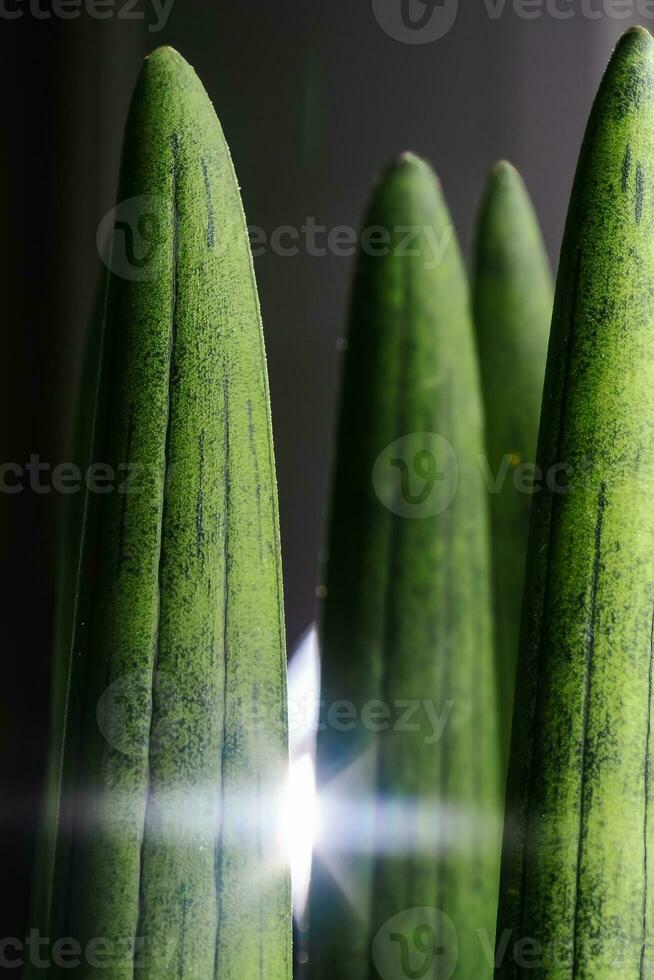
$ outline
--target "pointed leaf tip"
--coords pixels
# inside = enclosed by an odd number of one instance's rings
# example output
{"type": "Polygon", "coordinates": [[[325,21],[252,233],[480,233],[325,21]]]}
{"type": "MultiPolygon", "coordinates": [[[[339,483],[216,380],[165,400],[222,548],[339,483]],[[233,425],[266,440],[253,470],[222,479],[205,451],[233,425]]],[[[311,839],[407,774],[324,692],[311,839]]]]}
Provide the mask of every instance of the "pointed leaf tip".
{"type": "Polygon", "coordinates": [[[512,164],[505,160],[499,160],[488,173],[482,196],[482,212],[484,208],[483,201],[487,204],[497,198],[505,200],[507,195],[523,197],[526,192],[523,180],[519,172],[512,164]]]}
{"type": "Polygon", "coordinates": [[[621,40],[629,38],[632,40],[639,40],[642,42],[649,43],[653,41],[654,39],[650,31],[642,25],[636,25],[627,29],[622,36],[621,40]]]}
{"type": "Polygon", "coordinates": [[[579,161],[577,173],[584,170],[593,159],[595,168],[601,158],[615,170],[616,163],[612,159],[614,151],[619,151],[621,158],[617,164],[618,172],[627,147],[632,154],[654,131],[654,37],[644,28],[630,28],[620,38],[609,61],[592,108],[579,161]]]}
{"type": "Polygon", "coordinates": [[[392,177],[396,174],[407,173],[424,174],[428,173],[434,177],[433,170],[429,162],[422,157],[410,151],[404,151],[394,159],[390,161],[382,172],[381,177],[382,181],[392,177]]]}
{"type": "Polygon", "coordinates": [[[491,171],[490,178],[503,183],[509,183],[517,178],[520,179],[519,171],[508,161],[503,159],[497,162],[491,171]]]}
{"type": "Polygon", "coordinates": [[[172,45],[161,45],[151,51],[149,55],[147,55],[145,60],[149,61],[151,60],[155,61],[159,59],[180,59],[185,62],[185,60],[181,54],[172,45]]]}
{"type": "Polygon", "coordinates": [[[440,182],[430,162],[424,158],[410,151],[405,151],[387,165],[380,175],[378,186],[382,186],[392,183],[396,180],[409,181],[416,186],[440,187],[440,182]]]}
{"type": "Polygon", "coordinates": [[[190,85],[196,87],[200,85],[197,74],[192,66],[175,48],[166,45],[156,48],[144,59],[140,74],[139,81],[156,90],[161,102],[164,92],[179,92],[190,85]]]}
{"type": "Polygon", "coordinates": [[[144,142],[147,133],[159,132],[161,138],[169,139],[169,132],[216,127],[215,110],[195,70],[177,50],[169,46],[161,46],[152,51],[144,60],[134,89],[127,132],[127,141],[135,146],[144,142]]]}
{"type": "Polygon", "coordinates": [[[396,165],[400,166],[405,165],[422,165],[427,162],[417,154],[411,151],[404,151],[397,157],[396,165]]]}
{"type": "Polygon", "coordinates": [[[626,30],[619,39],[608,66],[617,60],[646,57],[650,65],[654,65],[654,38],[648,29],[641,26],[633,26],[626,30]]]}
{"type": "Polygon", "coordinates": [[[153,50],[144,60],[144,68],[164,70],[185,71],[195,71],[192,67],[186,60],[174,47],[167,45],[163,45],[153,50]]]}

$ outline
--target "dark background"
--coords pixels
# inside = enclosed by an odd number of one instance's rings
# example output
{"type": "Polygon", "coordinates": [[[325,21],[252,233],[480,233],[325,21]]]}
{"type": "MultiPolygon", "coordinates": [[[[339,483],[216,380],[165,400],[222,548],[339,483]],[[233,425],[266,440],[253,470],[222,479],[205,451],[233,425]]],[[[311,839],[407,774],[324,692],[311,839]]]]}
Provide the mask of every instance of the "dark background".
{"type": "MultiPolygon", "coordinates": [[[[501,18],[491,19],[482,0],[463,0],[456,24],[447,36],[431,44],[407,45],[387,36],[375,20],[370,0],[283,0],[176,0],[165,30],[153,33],[150,0],[139,0],[132,13],[149,19],[46,18],[47,2],[30,13],[27,0],[8,0],[4,8],[22,13],[13,20],[0,13],[0,154],[4,323],[0,354],[0,462],[26,463],[32,453],[53,464],[65,459],[68,421],[84,331],[99,270],[95,239],[98,222],[114,202],[122,131],[130,95],[142,57],[159,44],[174,44],[198,71],[222,120],[243,189],[248,221],[270,231],[281,223],[299,227],[311,216],[324,226],[357,225],[372,175],[387,160],[408,147],[432,159],[442,179],[465,250],[469,251],[471,223],[485,173],[497,157],[507,157],[523,171],[539,212],[552,258],[556,258],[578,148],[592,98],[613,43],[630,20],[584,19],[575,0],[567,0],[576,16],[561,21],[546,13],[536,20],[521,20],[508,0],[501,18]]],[[[256,260],[268,351],[278,469],[290,650],[312,618],[315,575],[339,366],[337,340],[343,333],[352,260],[333,255],[284,257],[269,252],[256,260]]],[[[31,853],[46,745],[48,660],[53,590],[52,549],[57,500],[27,491],[15,496],[0,495],[0,587],[4,667],[0,698],[0,864],[4,885],[0,898],[0,936],[25,937],[31,853]]]]}

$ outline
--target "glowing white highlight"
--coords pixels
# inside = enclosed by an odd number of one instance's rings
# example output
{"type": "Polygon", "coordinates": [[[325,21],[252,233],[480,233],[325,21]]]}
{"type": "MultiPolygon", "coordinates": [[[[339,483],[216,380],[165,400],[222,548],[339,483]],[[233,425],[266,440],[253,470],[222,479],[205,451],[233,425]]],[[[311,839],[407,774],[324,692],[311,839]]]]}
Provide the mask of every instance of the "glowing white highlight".
{"type": "Polygon", "coordinates": [[[288,678],[290,755],[290,771],[283,818],[285,848],[291,866],[294,912],[297,922],[304,920],[308,898],[314,842],[317,832],[318,813],[315,774],[315,738],[318,722],[320,687],[320,664],[316,631],[313,626],[303,637],[290,661],[288,678]]]}

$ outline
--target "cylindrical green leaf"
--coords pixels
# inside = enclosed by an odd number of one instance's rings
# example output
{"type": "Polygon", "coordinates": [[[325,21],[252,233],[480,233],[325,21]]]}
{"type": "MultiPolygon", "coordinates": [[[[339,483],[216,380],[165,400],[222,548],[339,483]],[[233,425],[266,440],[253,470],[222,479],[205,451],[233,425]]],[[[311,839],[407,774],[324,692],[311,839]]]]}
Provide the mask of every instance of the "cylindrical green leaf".
{"type": "Polygon", "coordinates": [[[70,652],[61,773],[49,919],[50,935],[73,937],[82,944],[83,978],[229,980],[260,976],[276,980],[290,979],[290,894],[279,812],[287,770],[286,675],[276,492],[265,359],[257,295],[245,221],[229,152],[215,113],[194,71],[169,47],[148,57],[134,93],[125,139],[119,203],[112,218],[113,244],[106,258],[110,271],[103,323],[100,390],[93,421],[93,466],[84,515],[84,535],[70,652]],[[100,952],[87,946],[100,939],[105,943],[100,952]]]}
{"type": "Polygon", "coordinates": [[[493,170],[488,180],[479,211],[474,262],[474,311],[486,425],[486,454],[483,463],[490,498],[494,617],[501,726],[507,757],[511,726],[520,619],[531,502],[538,485],[534,478],[539,420],[553,297],[552,275],[537,219],[521,176],[509,163],[501,161],[493,170]]]}
{"type": "Polygon", "coordinates": [[[373,192],[365,223],[353,299],[337,443],[321,631],[323,729],[318,744],[322,829],[316,852],[310,909],[310,975],[317,980],[366,980],[370,977],[401,975],[402,943],[412,943],[416,927],[446,944],[445,958],[457,955],[456,940],[443,924],[451,920],[458,936],[457,980],[479,980],[492,972],[482,942],[493,943],[499,859],[498,806],[499,762],[495,678],[491,635],[487,500],[477,456],[482,452],[482,411],[465,274],[453,228],[437,179],[426,163],[408,153],[384,173],[373,192]]]}
{"type": "Polygon", "coordinates": [[[654,40],[641,28],[624,35],[613,54],[591,114],[572,193],[558,279],[538,453],[546,487],[535,499],[529,554],[524,630],[519,667],[497,941],[498,977],[536,976],[549,979],[638,980],[652,975],[653,825],[648,810],[651,791],[652,617],[654,602],[654,239],[654,40]]]}

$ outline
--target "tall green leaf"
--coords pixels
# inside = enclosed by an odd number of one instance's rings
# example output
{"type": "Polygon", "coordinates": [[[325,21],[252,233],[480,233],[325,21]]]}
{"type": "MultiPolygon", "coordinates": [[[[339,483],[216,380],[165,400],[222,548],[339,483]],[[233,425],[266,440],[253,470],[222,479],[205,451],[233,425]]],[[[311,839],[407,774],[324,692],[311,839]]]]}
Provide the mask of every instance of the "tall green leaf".
{"type": "Polygon", "coordinates": [[[531,499],[536,490],[534,471],[543,382],[553,301],[553,286],[549,263],[535,213],[520,174],[508,163],[499,162],[489,177],[478,214],[474,269],[474,310],[486,424],[486,474],[490,491],[492,563],[497,666],[502,731],[508,758],[531,499]]]}
{"type": "Polygon", "coordinates": [[[651,192],[654,182],[654,40],[639,28],[624,35],[610,61],[591,114],[572,193],[558,279],[539,445],[539,465],[550,478],[535,499],[529,552],[525,618],[511,756],[508,817],[504,849],[498,935],[499,978],[524,976],[526,959],[540,978],[636,979],[652,975],[652,901],[654,897],[653,826],[648,810],[651,795],[652,613],[654,605],[654,219],[651,192]]]}
{"type": "Polygon", "coordinates": [[[230,155],[215,113],[195,73],[175,51],[165,47],[147,58],[133,97],[127,128],[112,248],[106,257],[110,271],[101,338],[102,369],[93,423],[94,486],[87,496],[67,676],[63,744],[52,749],[61,758],[54,854],[45,872],[49,935],[75,937],[85,950],[79,971],[85,979],[238,978],[261,976],[275,980],[290,979],[290,898],[286,861],[280,843],[280,805],[287,768],[286,678],[277,506],[266,369],[258,301],[246,226],[230,155]],[[101,938],[106,943],[100,954],[92,944],[101,938]]]}
{"type": "MultiPolygon", "coordinates": [[[[373,191],[363,231],[352,308],[338,432],[321,624],[323,728],[317,744],[323,827],[316,854],[310,911],[310,975],[321,980],[362,980],[371,976],[400,976],[402,949],[420,928],[440,937],[450,920],[460,937],[456,977],[479,980],[491,972],[476,930],[493,936],[499,859],[498,818],[499,762],[495,680],[491,633],[487,500],[477,456],[482,452],[482,411],[465,274],[452,225],[436,176],[425,162],[407,153],[384,173],[373,191]]],[[[456,955],[450,929],[446,957],[456,955]]]]}

